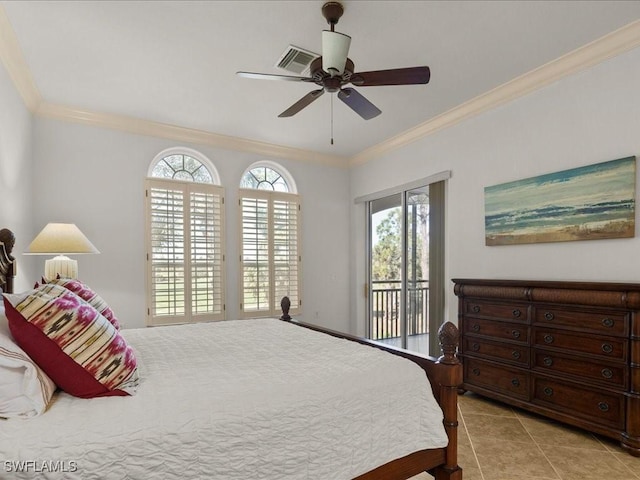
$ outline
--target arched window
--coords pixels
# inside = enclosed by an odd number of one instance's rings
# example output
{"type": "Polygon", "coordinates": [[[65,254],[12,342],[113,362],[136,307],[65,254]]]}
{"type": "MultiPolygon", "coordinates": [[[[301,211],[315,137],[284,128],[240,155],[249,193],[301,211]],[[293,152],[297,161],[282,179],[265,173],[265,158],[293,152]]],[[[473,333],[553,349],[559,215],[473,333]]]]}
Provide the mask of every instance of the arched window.
{"type": "Polygon", "coordinates": [[[288,296],[291,301],[291,314],[299,314],[301,305],[301,253],[300,239],[301,213],[300,198],[296,193],[296,185],[291,175],[282,167],[272,162],[259,162],[249,167],[241,177],[239,199],[241,236],[240,277],[241,304],[240,309],[244,316],[274,316],[280,314],[280,302],[283,296],[288,296]]]}
{"type": "Polygon", "coordinates": [[[186,148],[178,147],[165,150],[158,154],[151,163],[148,174],[149,177],[201,183],[220,184],[220,180],[216,170],[211,161],[199,152],[186,148]]]}
{"type": "Polygon", "coordinates": [[[219,184],[219,177],[212,163],[203,155],[196,151],[184,148],[173,148],[159,153],[150,164],[145,188],[147,236],[147,285],[148,325],[159,325],[224,319],[225,308],[224,303],[224,220],[223,216],[224,190],[219,184]]]}
{"type": "Polygon", "coordinates": [[[247,188],[272,191],[289,192],[289,187],[286,181],[280,173],[268,166],[258,166],[252,168],[244,174],[241,183],[241,188],[247,188]]]}

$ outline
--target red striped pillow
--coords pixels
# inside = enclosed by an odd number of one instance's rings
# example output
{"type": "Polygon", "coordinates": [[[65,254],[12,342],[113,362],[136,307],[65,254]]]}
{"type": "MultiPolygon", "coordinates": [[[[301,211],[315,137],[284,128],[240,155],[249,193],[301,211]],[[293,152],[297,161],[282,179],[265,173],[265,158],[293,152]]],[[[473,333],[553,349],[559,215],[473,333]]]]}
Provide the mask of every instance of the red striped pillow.
{"type": "Polygon", "coordinates": [[[54,284],[47,284],[25,293],[4,295],[5,308],[11,332],[16,342],[60,388],[77,397],[88,398],[103,396],[131,395],[135,393],[138,383],[137,363],[133,351],[115,327],[91,305],[69,290],[54,284]]]}

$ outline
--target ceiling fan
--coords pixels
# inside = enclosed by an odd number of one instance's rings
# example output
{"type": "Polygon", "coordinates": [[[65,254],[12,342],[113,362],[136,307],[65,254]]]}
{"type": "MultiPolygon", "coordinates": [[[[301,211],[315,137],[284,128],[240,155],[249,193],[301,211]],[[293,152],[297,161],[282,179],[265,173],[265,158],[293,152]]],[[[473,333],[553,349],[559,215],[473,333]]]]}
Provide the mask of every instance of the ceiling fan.
{"type": "Polygon", "coordinates": [[[430,78],[430,70],[428,66],[423,66],[364,72],[354,72],[355,67],[353,61],[347,57],[351,39],[349,36],[335,31],[335,26],[345,10],[339,2],[331,1],[324,4],[322,8],[322,14],[330,25],[332,30],[322,30],[322,56],[314,60],[310,66],[310,77],[280,75],[246,72],[236,72],[240,77],[314,83],[322,88],[310,92],[280,114],[279,117],[291,117],[316,100],[326,92],[333,93],[337,92],[337,97],[364,119],[368,120],[378,116],[382,111],[353,88],[344,86],[350,84],[360,87],[394,85],[427,84],[430,78]]]}

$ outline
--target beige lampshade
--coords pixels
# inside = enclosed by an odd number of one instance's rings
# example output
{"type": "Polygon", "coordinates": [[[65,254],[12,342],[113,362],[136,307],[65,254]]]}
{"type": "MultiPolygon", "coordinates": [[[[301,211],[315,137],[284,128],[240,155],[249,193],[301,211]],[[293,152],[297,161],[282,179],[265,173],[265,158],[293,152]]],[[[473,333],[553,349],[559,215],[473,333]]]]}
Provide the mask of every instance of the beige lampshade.
{"type": "Polygon", "coordinates": [[[28,254],[95,254],[100,253],[97,249],[78,228],[75,224],[49,223],[44,228],[35,238],[24,253],[28,254]]]}
{"type": "Polygon", "coordinates": [[[57,256],[45,262],[45,278],[50,280],[55,278],[59,275],[62,278],[77,278],[78,269],[76,260],[69,259],[65,254],[95,254],[100,253],[97,249],[78,228],[75,224],[49,223],[44,228],[31,243],[24,254],[52,254],[57,256]]]}

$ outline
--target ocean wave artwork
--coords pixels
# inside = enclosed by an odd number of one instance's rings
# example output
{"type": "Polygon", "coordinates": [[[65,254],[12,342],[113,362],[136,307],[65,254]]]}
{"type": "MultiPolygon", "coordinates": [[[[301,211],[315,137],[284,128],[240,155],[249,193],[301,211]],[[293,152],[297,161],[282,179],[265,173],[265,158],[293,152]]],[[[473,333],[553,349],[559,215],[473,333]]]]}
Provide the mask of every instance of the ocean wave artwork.
{"type": "Polygon", "coordinates": [[[501,245],[635,237],[635,205],[636,157],[627,157],[619,159],[505,183],[485,188],[485,235],[486,245],[501,245]]]}

